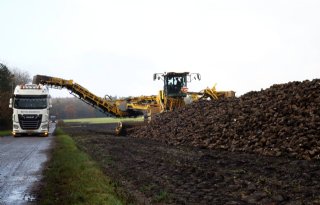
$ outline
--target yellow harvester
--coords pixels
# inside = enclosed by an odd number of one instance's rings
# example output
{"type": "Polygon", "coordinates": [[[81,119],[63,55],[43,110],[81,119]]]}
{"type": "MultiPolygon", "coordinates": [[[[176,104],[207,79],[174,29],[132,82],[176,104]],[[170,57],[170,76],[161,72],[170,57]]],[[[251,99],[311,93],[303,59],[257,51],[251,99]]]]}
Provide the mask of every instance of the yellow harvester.
{"type": "MultiPolygon", "coordinates": [[[[66,88],[74,95],[85,102],[105,113],[111,114],[116,117],[128,117],[145,116],[145,119],[150,120],[152,116],[159,113],[173,110],[180,107],[185,106],[185,98],[189,97],[193,102],[202,99],[210,99],[214,100],[219,98],[232,97],[236,96],[234,91],[216,91],[215,86],[212,88],[207,88],[199,92],[191,92],[188,90],[187,83],[193,80],[200,80],[200,74],[196,73],[182,72],[179,73],[175,72],[169,72],[167,73],[158,73],[154,74],[154,80],[163,80],[164,84],[163,90],[159,91],[158,95],[133,97],[123,98],[115,100],[107,96],[104,98],[97,96],[82,86],[70,80],[49,76],[39,75],[34,76],[33,81],[34,84],[41,84],[48,85],[55,88],[66,88]]],[[[118,130],[121,130],[121,122],[118,127],[118,130]]]]}

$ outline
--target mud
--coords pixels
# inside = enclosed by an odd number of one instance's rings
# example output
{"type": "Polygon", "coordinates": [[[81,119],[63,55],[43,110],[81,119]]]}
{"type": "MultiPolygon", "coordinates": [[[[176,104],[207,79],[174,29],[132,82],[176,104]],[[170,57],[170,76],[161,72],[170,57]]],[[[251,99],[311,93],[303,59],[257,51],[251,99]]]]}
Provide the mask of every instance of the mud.
{"type": "Polygon", "coordinates": [[[266,204],[320,204],[320,160],[303,160],[288,156],[265,156],[255,153],[209,149],[183,145],[172,145],[165,142],[147,138],[119,137],[110,134],[110,130],[114,129],[115,125],[84,125],[74,126],[62,128],[73,137],[80,149],[86,152],[101,165],[103,171],[115,181],[134,203],[139,204],[266,204]]]}

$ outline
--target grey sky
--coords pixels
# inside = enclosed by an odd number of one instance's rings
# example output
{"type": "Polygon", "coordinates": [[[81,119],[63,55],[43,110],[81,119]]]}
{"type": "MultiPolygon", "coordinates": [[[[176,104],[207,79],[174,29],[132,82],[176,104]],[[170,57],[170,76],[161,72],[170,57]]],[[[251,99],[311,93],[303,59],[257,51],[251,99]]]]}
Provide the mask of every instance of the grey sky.
{"type": "MultiPolygon", "coordinates": [[[[206,1],[168,0],[155,1],[147,0],[119,0],[115,1],[99,0],[0,0],[0,62],[28,71],[32,76],[38,74],[50,75],[74,80],[100,96],[107,94],[121,96],[155,95],[162,86],[161,82],[152,82],[152,73],[168,71],[183,71],[198,72],[202,74],[202,81],[189,83],[189,90],[197,91],[217,83],[218,90],[234,90],[239,95],[249,91],[268,87],[275,83],[284,83],[289,81],[319,78],[320,72],[320,1],[302,0],[262,0],[210,0],[206,1]]],[[[54,95],[64,95],[63,92],[54,91],[54,95]]]]}

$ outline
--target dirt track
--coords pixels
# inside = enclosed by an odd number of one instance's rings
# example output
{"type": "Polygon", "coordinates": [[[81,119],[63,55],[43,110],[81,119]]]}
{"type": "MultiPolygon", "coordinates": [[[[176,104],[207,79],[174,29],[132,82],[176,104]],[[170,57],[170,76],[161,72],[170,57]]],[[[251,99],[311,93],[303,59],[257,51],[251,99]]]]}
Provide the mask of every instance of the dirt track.
{"type": "Polygon", "coordinates": [[[236,152],[204,149],[193,147],[169,145],[160,141],[155,141],[146,138],[116,137],[109,133],[114,127],[110,125],[87,125],[64,128],[76,141],[79,147],[84,150],[100,163],[105,173],[122,186],[137,204],[293,204],[320,204],[320,160],[307,161],[282,156],[276,157],[264,156],[242,152],[236,152]]]}

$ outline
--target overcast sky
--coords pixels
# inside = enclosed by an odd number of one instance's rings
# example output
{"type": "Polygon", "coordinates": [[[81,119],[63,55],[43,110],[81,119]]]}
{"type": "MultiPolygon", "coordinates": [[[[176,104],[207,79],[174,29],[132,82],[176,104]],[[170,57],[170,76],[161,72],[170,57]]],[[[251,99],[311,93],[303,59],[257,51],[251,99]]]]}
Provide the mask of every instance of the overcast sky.
{"type": "MultiPolygon", "coordinates": [[[[159,1],[145,0],[113,0],[0,0],[0,61],[12,68],[16,67],[29,72],[31,76],[38,74],[54,76],[74,80],[101,97],[107,94],[121,96],[133,96],[157,94],[158,90],[162,88],[162,83],[153,81],[152,77],[153,73],[176,71],[200,72],[203,80],[190,83],[189,90],[197,91],[217,83],[217,90],[233,90],[240,95],[252,90],[270,87],[273,83],[285,83],[291,81],[320,78],[320,0],[193,0],[163,0],[159,1]]],[[[66,92],[54,91],[53,96],[64,95],[66,92]]]]}

